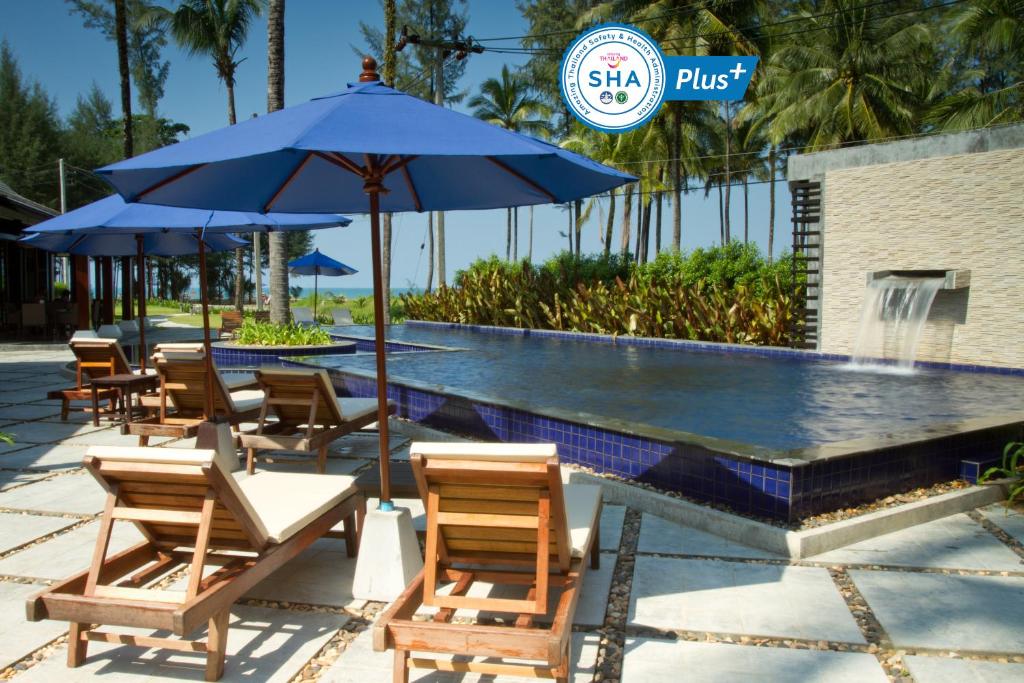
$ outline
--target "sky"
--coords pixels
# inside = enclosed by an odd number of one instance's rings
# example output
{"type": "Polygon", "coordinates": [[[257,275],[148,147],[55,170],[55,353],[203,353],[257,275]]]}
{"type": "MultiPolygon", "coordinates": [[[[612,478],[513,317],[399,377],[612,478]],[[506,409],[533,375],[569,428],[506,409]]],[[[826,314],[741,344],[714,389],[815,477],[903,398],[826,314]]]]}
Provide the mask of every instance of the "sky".
{"type": "MultiPolygon", "coordinates": [[[[10,44],[25,78],[39,81],[56,101],[60,115],[66,117],[94,81],[113,103],[119,102],[116,48],[99,31],[87,29],[63,0],[0,0],[0,38],[10,44]]],[[[343,89],[362,70],[354,48],[363,49],[359,21],[383,27],[383,12],[378,2],[347,0],[293,0],[287,3],[285,22],[285,106],[343,89]]],[[[172,63],[158,112],[163,116],[189,125],[193,137],[227,125],[226,93],[207,57],[190,57],[169,41],[163,56],[172,63]]],[[[480,257],[505,253],[506,213],[502,210],[446,212],[446,270],[449,284],[455,273],[480,257]]],[[[365,287],[372,286],[368,218],[357,215],[349,227],[313,232],[316,248],[358,269],[360,273],[342,278],[325,278],[324,286],[365,287]]],[[[426,277],[426,214],[407,213],[394,216],[392,287],[424,287],[426,277]]],[[[240,57],[245,58],[236,75],[236,105],[239,119],[266,111],[266,22],[263,17],[254,24],[240,57]]],[[[528,26],[511,0],[468,0],[467,34],[478,39],[526,34],[528,26]]],[[[705,199],[702,191],[683,196],[683,250],[711,246],[719,241],[718,202],[715,192],[705,199]]],[[[567,247],[567,215],[563,207],[544,206],[534,209],[533,261],[541,261],[567,247]]],[[[525,62],[526,56],[486,53],[470,55],[460,87],[473,95],[485,79],[498,76],[504,63],[513,68],[525,62]]],[[[768,228],[768,184],[749,186],[749,236],[766,251],[768,228]]],[[[776,184],[776,254],[788,244],[789,194],[784,181],[776,184]]],[[[603,231],[608,201],[603,198],[583,231],[583,252],[599,251],[598,227],[603,231]]],[[[743,193],[734,187],[731,216],[734,236],[743,232],[743,193]]],[[[528,209],[520,209],[520,255],[526,255],[528,209]]],[[[671,240],[671,207],[665,204],[663,223],[664,242],[671,240]]],[[[313,278],[293,277],[291,283],[311,288],[313,278]]],[[[617,219],[612,244],[619,244],[621,220],[617,219]]],[[[463,104],[455,109],[469,113],[463,104]]]]}

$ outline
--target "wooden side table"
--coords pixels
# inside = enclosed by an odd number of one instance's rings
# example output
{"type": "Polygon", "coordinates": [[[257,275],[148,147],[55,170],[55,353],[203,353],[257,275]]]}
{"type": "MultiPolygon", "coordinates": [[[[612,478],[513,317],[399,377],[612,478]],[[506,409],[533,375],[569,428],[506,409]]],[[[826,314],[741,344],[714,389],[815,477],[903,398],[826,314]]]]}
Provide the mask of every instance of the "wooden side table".
{"type": "Polygon", "coordinates": [[[93,408],[93,426],[99,426],[98,403],[98,391],[103,390],[116,390],[118,395],[118,404],[125,423],[131,423],[133,415],[132,396],[157,389],[159,385],[159,376],[155,374],[117,374],[108,376],[93,378],[91,382],[91,396],[93,408]]]}

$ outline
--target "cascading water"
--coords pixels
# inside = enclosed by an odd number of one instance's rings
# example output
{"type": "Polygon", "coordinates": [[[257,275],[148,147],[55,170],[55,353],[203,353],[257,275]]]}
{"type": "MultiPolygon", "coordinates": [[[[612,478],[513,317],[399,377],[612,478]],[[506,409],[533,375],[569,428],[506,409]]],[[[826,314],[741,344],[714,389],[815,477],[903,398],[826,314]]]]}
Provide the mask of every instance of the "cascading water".
{"type": "Polygon", "coordinates": [[[877,366],[877,357],[895,358],[898,369],[908,371],[912,369],[923,328],[934,299],[945,280],[941,277],[922,277],[888,276],[872,280],[867,287],[857,337],[853,351],[853,366],[877,366]]]}

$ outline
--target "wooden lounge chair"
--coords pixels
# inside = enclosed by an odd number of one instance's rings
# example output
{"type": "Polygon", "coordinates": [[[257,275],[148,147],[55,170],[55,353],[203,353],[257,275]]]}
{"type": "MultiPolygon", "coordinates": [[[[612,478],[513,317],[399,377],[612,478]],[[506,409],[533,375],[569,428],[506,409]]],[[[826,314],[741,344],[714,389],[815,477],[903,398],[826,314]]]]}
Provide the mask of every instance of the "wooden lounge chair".
{"type": "Polygon", "coordinates": [[[219,330],[219,337],[229,336],[230,337],[234,335],[235,331],[241,327],[243,323],[243,314],[238,311],[221,311],[221,326],[219,330]]]}
{"type": "MultiPolygon", "coordinates": [[[[96,337],[71,339],[69,346],[76,358],[76,387],[47,392],[48,399],[61,399],[61,420],[67,420],[71,400],[91,400],[91,391],[88,385],[92,378],[97,377],[124,374],[135,374],[140,371],[132,368],[118,339],[96,337]]],[[[115,389],[98,390],[98,399],[111,401],[110,411],[113,412],[113,401],[118,395],[115,389]]]]}
{"type": "Polygon", "coordinates": [[[566,682],[571,666],[571,628],[588,555],[591,567],[598,568],[601,495],[599,486],[562,485],[556,449],[550,444],[413,443],[411,447],[411,466],[427,511],[425,567],[374,626],[374,649],[395,649],[394,681],[407,681],[410,668],[547,678],[566,682]],[[510,625],[450,623],[459,608],[511,615],[510,625]],[[409,651],[443,653],[472,657],[514,658],[539,662],[530,665],[412,657],[409,651]],[[518,588],[521,598],[467,596],[474,581],[518,588]],[[431,621],[412,620],[421,604],[440,608],[431,621]],[[549,605],[554,606],[551,625],[539,625],[533,620],[549,613],[549,605]],[[453,585],[448,593],[438,591],[439,583],[453,585]],[[549,589],[554,589],[558,597],[549,603],[549,589]]]}
{"type": "Polygon", "coordinates": [[[355,325],[350,309],[346,308],[336,308],[332,310],[332,315],[335,326],[340,326],[355,325]]]}
{"type": "Polygon", "coordinates": [[[163,344],[157,346],[152,357],[156,371],[160,377],[159,397],[156,403],[157,413],[154,417],[126,424],[122,428],[122,433],[139,436],[139,446],[146,446],[151,436],[165,436],[184,438],[195,436],[201,423],[214,418],[221,419],[235,427],[244,422],[255,420],[263,400],[263,393],[256,389],[255,379],[247,373],[231,383],[214,367],[214,415],[208,415],[206,408],[206,392],[207,370],[204,350],[201,344],[163,344]]]}
{"type": "MultiPolygon", "coordinates": [[[[377,400],[373,398],[338,398],[326,370],[274,369],[261,369],[256,372],[256,379],[265,396],[260,410],[256,432],[240,436],[242,447],[247,449],[247,472],[253,473],[257,449],[269,449],[317,453],[316,468],[318,473],[325,473],[328,446],[331,442],[377,421],[377,400]],[[270,413],[277,417],[277,422],[266,422],[270,413]]],[[[392,413],[395,406],[389,405],[392,413]]]]}
{"type": "Polygon", "coordinates": [[[317,324],[310,308],[306,307],[293,307],[291,310],[294,324],[299,325],[315,325],[317,324]]]}
{"type": "Polygon", "coordinates": [[[237,481],[230,472],[239,462],[233,451],[156,448],[91,447],[83,464],[108,493],[91,566],[43,591],[27,601],[28,620],[69,620],[68,666],[76,667],[86,659],[88,641],[206,653],[205,674],[208,681],[218,680],[223,673],[230,607],[246,592],[324,535],[344,537],[350,557],[356,554],[358,525],[366,503],[350,477],[293,473],[263,473],[237,481]],[[108,544],[114,520],[132,521],[147,540],[108,558],[108,544]],[[153,588],[152,584],[183,565],[189,568],[185,591],[153,588]],[[182,639],[123,634],[99,629],[94,625],[150,628],[170,632],[182,639]],[[206,641],[184,639],[203,625],[209,625],[206,641]],[[344,532],[329,531],[344,519],[344,532]],[[204,575],[204,567],[221,567],[204,575]]]}

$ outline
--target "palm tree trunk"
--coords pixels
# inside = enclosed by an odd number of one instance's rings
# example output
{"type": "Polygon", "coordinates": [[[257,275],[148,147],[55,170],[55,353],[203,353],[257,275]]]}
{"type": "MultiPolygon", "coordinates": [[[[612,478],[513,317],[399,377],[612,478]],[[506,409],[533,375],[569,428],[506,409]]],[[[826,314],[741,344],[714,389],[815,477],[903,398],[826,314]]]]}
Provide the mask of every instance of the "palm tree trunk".
{"type": "Polygon", "coordinates": [[[533,240],[533,230],[534,208],[532,204],[529,208],[529,230],[528,253],[527,260],[532,262],[533,240]]]}
{"type": "Polygon", "coordinates": [[[620,251],[623,255],[628,257],[631,232],[632,202],[633,184],[625,186],[622,234],[620,244],[620,251]]]}
{"type": "Polygon", "coordinates": [[[131,106],[131,98],[130,75],[128,58],[126,16],[125,0],[114,0],[115,16],[115,26],[122,110],[123,136],[123,151],[125,159],[134,155],[133,142],[133,132],[131,106]]]}
{"type": "Polygon", "coordinates": [[[723,208],[723,202],[722,183],[721,180],[717,183],[719,208],[720,230],[720,241],[723,246],[726,242],[726,232],[723,208]]]}
{"type": "MultiPolygon", "coordinates": [[[[384,0],[385,32],[383,50],[383,74],[384,82],[390,85],[394,84],[396,67],[395,63],[396,7],[396,0],[384,0]]],[[[391,287],[392,231],[392,216],[389,212],[382,216],[382,248],[383,318],[386,325],[391,323],[390,312],[391,287]]]]}
{"type": "Polygon", "coordinates": [[[518,261],[518,207],[514,207],[512,211],[513,215],[512,247],[512,261],[518,261]]]}
{"type": "Polygon", "coordinates": [[[769,162],[770,184],[769,190],[770,194],[769,201],[769,224],[768,247],[768,261],[772,263],[773,253],[774,227],[775,217],[775,184],[776,180],[775,165],[776,147],[772,145],[769,151],[769,162]]]}
{"type": "Polygon", "coordinates": [[[615,210],[616,196],[614,191],[610,191],[609,195],[610,197],[604,244],[604,254],[606,257],[610,255],[611,242],[612,238],[615,210]]]}
{"type": "Polygon", "coordinates": [[[724,240],[727,244],[731,239],[731,223],[730,218],[731,196],[731,169],[730,165],[731,145],[731,129],[732,125],[731,114],[731,106],[728,100],[725,104],[726,110],[725,162],[725,181],[724,216],[724,240]]]}
{"type": "Polygon", "coordinates": [[[643,255],[642,262],[646,263],[649,259],[650,235],[650,228],[653,206],[653,201],[649,200],[644,208],[642,248],[643,255]]]}
{"type": "Polygon", "coordinates": [[[575,253],[578,258],[581,254],[581,243],[582,221],[582,200],[575,200],[575,219],[574,223],[575,235],[575,253]]]}
{"type": "MultiPolygon", "coordinates": [[[[244,250],[240,248],[235,250],[235,274],[234,297],[234,308],[241,313],[244,309],[244,303],[243,298],[245,277],[244,270],[244,250]]],[[[228,104],[228,117],[229,125],[235,125],[237,121],[236,118],[233,77],[229,76],[225,80],[228,104]]]]}
{"type": "Polygon", "coordinates": [[[432,290],[434,268],[435,248],[434,243],[433,220],[434,212],[428,212],[428,267],[425,291],[428,293],[432,290]]]}
{"type": "Polygon", "coordinates": [[[568,209],[568,229],[567,231],[568,235],[569,251],[570,255],[574,253],[573,240],[574,232],[573,209],[573,205],[570,201],[567,205],[568,209]]]}
{"type": "MultiPolygon", "coordinates": [[[[437,212],[436,228],[437,234],[436,244],[437,254],[437,278],[439,287],[444,287],[446,283],[446,277],[445,252],[446,248],[445,235],[445,221],[443,212],[437,212]]],[[[444,51],[439,47],[436,51],[435,64],[436,76],[435,81],[434,104],[443,107],[445,90],[444,81],[444,51]]]]}
{"type": "Polygon", "coordinates": [[[655,244],[656,255],[661,253],[662,245],[662,204],[663,194],[660,190],[656,196],[656,216],[655,223],[656,227],[655,244]]]}
{"type": "Polygon", "coordinates": [[[511,261],[512,229],[512,209],[507,207],[506,212],[507,216],[506,217],[506,261],[511,261]]]}
{"type": "Polygon", "coordinates": [[[678,252],[681,247],[681,233],[682,223],[681,200],[681,158],[681,143],[682,131],[681,112],[682,104],[678,102],[672,102],[668,105],[672,108],[672,150],[671,154],[672,160],[673,224],[672,246],[678,252]]]}
{"type": "MultiPolygon", "coordinates": [[[[284,28],[285,0],[269,0],[268,6],[267,109],[268,113],[284,108],[284,28]]],[[[290,314],[289,277],[287,267],[288,258],[286,233],[274,231],[268,234],[270,281],[270,312],[272,321],[281,325],[289,322],[290,314]]]]}
{"type": "Polygon", "coordinates": [[[744,214],[744,244],[749,244],[749,198],[748,179],[745,175],[743,178],[744,214]]]}

